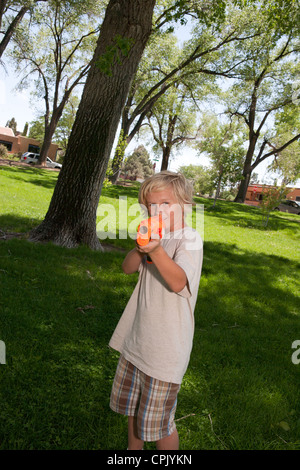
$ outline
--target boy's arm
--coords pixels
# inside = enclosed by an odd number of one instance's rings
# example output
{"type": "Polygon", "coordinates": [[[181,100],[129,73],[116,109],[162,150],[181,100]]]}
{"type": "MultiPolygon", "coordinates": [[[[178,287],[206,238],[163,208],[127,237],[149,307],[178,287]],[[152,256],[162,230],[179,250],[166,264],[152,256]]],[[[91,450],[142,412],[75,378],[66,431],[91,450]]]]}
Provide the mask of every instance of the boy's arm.
{"type": "Polygon", "coordinates": [[[135,247],[134,249],[129,252],[125,258],[122,264],[122,268],[125,274],[131,274],[137,271],[142,260],[144,256],[144,254],[139,252],[135,247]]]}
{"type": "Polygon", "coordinates": [[[184,288],[187,283],[187,278],[185,273],[183,269],[179,266],[172,260],[161,246],[157,247],[150,255],[153,262],[156,266],[161,275],[168,285],[170,289],[174,292],[178,293],[184,288]]]}
{"type": "Polygon", "coordinates": [[[159,240],[153,240],[148,243],[145,247],[138,249],[143,253],[148,253],[150,256],[152,261],[156,266],[161,275],[168,285],[170,289],[174,292],[178,293],[184,288],[187,283],[187,277],[184,270],[173,261],[168,255],[160,244],[159,240]]]}

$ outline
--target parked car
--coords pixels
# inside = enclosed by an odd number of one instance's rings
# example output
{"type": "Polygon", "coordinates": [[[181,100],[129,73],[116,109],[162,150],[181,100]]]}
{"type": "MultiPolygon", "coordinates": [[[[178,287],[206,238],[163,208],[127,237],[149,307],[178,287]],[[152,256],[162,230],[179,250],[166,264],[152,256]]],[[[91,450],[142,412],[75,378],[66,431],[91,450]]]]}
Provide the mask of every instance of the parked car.
{"type": "MultiPolygon", "coordinates": [[[[39,154],[34,153],[30,152],[25,152],[21,157],[21,161],[25,161],[24,162],[29,164],[38,163],[38,160],[39,154]]],[[[59,168],[59,170],[62,166],[60,163],[54,162],[48,157],[46,159],[46,166],[50,168],[59,168]]]]}
{"type": "Polygon", "coordinates": [[[274,210],[276,210],[284,212],[292,213],[300,215],[300,201],[288,200],[283,200],[277,207],[276,206],[274,210]]]}
{"type": "Polygon", "coordinates": [[[55,162],[54,162],[48,157],[47,156],[46,162],[46,166],[48,167],[55,168],[60,168],[58,169],[62,168],[62,164],[55,162]]]}
{"type": "Polygon", "coordinates": [[[25,152],[21,157],[21,161],[25,161],[23,162],[30,164],[34,163],[38,163],[38,160],[39,154],[30,152],[25,152]]]}

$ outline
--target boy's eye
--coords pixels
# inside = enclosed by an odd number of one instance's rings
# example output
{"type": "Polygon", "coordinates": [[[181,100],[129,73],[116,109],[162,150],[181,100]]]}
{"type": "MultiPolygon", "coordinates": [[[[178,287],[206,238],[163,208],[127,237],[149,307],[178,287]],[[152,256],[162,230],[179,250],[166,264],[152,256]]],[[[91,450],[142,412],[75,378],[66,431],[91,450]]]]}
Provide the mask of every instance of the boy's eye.
{"type": "Polygon", "coordinates": [[[149,203],[149,209],[153,210],[162,206],[168,206],[169,204],[169,202],[164,202],[160,204],[154,203],[149,203]]]}

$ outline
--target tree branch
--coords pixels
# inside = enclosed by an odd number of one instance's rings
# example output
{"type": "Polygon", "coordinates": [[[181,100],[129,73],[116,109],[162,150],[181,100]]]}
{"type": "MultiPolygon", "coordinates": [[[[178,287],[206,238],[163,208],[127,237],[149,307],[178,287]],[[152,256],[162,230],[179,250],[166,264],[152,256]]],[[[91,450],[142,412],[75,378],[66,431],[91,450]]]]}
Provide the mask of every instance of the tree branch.
{"type": "Polygon", "coordinates": [[[271,146],[272,146],[273,150],[265,155],[259,159],[257,157],[254,163],[251,167],[252,170],[260,163],[264,160],[270,156],[276,154],[274,153],[279,153],[285,149],[287,147],[297,140],[300,139],[300,134],[297,134],[296,136],[291,139],[279,148],[278,149],[271,145],[269,142],[265,142],[267,143],[271,146]]]}

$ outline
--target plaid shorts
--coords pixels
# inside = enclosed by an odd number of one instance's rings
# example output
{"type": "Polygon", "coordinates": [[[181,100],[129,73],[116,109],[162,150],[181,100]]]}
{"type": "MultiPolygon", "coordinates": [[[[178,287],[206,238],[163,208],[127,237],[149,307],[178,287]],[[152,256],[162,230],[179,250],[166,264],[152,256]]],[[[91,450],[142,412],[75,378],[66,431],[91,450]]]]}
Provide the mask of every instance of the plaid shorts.
{"type": "Polygon", "coordinates": [[[144,441],[157,441],[171,434],[175,431],[176,427],[174,420],[177,402],[177,395],[180,389],[180,385],[159,380],[151,377],[142,372],[129,362],[121,355],[119,360],[112,388],[110,400],[110,406],[112,410],[124,415],[131,416],[136,416],[138,437],[144,441]]]}

